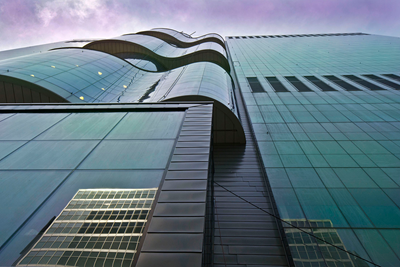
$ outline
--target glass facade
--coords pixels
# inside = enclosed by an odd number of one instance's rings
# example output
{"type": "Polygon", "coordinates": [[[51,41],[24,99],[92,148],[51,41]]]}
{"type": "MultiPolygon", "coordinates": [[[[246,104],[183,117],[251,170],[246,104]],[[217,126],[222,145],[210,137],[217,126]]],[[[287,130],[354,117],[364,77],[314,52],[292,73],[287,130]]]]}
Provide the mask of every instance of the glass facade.
{"type": "Polygon", "coordinates": [[[400,123],[400,97],[398,80],[393,79],[400,71],[398,63],[400,39],[376,35],[354,34],[356,35],[266,36],[255,38],[227,38],[227,45],[231,59],[249,115],[267,175],[282,219],[290,224],[283,223],[296,266],[373,266],[373,264],[337,249],[342,248],[380,266],[398,266],[400,262],[399,238],[400,234],[400,123]],[[263,90],[254,90],[250,79],[258,78],[263,90]],[[293,227],[294,225],[330,243],[325,243],[293,227]],[[274,85],[279,82],[280,89],[274,85]]]}
{"type": "Polygon", "coordinates": [[[0,103],[49,103],[47,104],[0,104],[0,265],[121,266],[207,266],[213,263],[236,266],[253,265],[294,266],[400,266],[400,49],[400,38],[359,33],[245,36],[227,37],[226,42],[217,34],[208,34],[197,38],[169,29],[160,28],[105,40],[76,40],[67,48],[68,41],[0,53],[0,103]],[[226,191],[213,191],[213,175],[214,163],[219,181],[226,191]],[[218,209],[219,241],[213,240],[214,212],[218,209]],[[268,213],[276,209],[282,221],[278,225],[268,213]]]}
{"type": "MultiPolygon", "coordinates": [[[[175,146],[185,114],[184,110],[169,110],[164,106],[163,111],[151,110],[151,104],[146,111],[134,106],[113,112],[91,106],[91,112],[67,112],[75,106],[57,106],[61,112],[54,112],[55,106],[36,106],[41,109],[48,109],[44,114],[26,110],[35,106],[22,106],[27,112],[3,113],[0,119],[0,194],[1,210],[0,237],[1,245],[0,262],[4,265],[12,265],[17,258],[24,255],[29,247],[30,242],[41,235],[41,229],[55,216],[60,215],[43,237],[62,245],[62,249],[72,252],[69,242],[75,242],[74,236],[79,236],[87,240],[87,234],[104,241],[114,237],[124,242],[130,237],[130,243],[139,236],[135,227],[145,221],[138,222],[136,216],[147,214],[163,176],[175,146]],[[94,210],[99,217],[101,211],[112,214],[119,212],[117,219],[103,217],[92,222],[94,210]],[[117,224],[124,225],[134,232],[130,235],[124,236],[119,228],[115,234],[112,229],[117,224]],[[104,193],[100,196],[87,193],[93,188],[104,193]],[[94,232],[78,232],[88,224],[94,232]],[[135,217],[120,219],[120,215],[125,212],[135,217]],[[107,235],[105,231],[110,223],[114,223],[107,235]],[[74,200],[59,214],[79,190],[74,200]],[[98,233],[100,226],[104,226],[104,233],[98,233]],[[111,206],[99,206],[101,201],[111,206]],[[108,201],[111,194],[115,194],[112,201],[108,201]],[[81,206],[72,206],[77,201],[81,206]],[[87,200],[82,200],[82,196],[87,196],[87,200]],[[106,192],[110,193],[105,200],[106,192]],[[130,197],[136,191],[135,197],[130,197]],[[69,216],[64,217],[67,211],[69,216]],[[138,196],[143,192],[143,197],[138,196]],[[65,237],[65,242],[60,240],[65,237]]],[[[43,265],[46,258],[51,266],[56,258],[62,259],[62,250],[54,250],[52,245],[46,251],[38,247],[37,254],[45,257],[38,265],[43,265]],[[55,258],[50,260],[50,253],[55,258]]],[[[136,249],[129,248],[129,264],[136,249]]],[[[115,255],[115,263],[124,260],[115,255]]],[[[76,256],[78,252],[73,252],[71,258],[76,256]]],[[[87,250],[82,250],[82,255],[86,255],[87,250]]],[[[111,251],[116,255],[121,252],[111,251]]],[[[100,249],[98,253],[105,255],[100,249]]]]}

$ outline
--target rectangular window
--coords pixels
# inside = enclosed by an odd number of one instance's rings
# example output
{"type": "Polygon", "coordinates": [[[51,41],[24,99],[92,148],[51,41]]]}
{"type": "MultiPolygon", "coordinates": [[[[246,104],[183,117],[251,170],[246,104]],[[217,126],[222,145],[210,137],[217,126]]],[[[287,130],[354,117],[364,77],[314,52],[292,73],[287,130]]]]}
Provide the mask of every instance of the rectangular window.
{"type": "Polygon", "coordinates": [[[265,77],[267,80],[271,85],[275,91],[276,92],[289,92],[279,80],[275,77],[265,77]]]}
{"type": "Polygon", "coordinates": [[[354,82],[364,86],[369,89],[374,91],[377,90],[386,90],[378,86],[360,78],[354,75],[342,75],[345,77],[353,81],[354,82]]]}
{"type": "Polygon", "coordinates": [[[298,79],[294,76],[285,76],[286,79],[300,92],[308,92],[313,91],[308,87],[298,79]]]}
{"type": "Polygon", "coordinates": [[[318,78],[314,76],[304,76],[304,77],[318,87],[323,91],[338,91],[336,90],[324,82],[322,81],[318,78]]]}
{"type": "Polygon", "coordinates": [[[373,80],[377,82],[381,83],[390,87],[397,90],[400,90],[400,84],[395,83],[388,80],[382,78],[375,75],[361,75],[363,76],[373,80]]]}
{"type": "Polygon", "coordinates": [[[253,93],[264,92],[265,92],[265,91],[257,78],[258,77],[247,77],[247,79],[253,93]]]}
{"type": "Polygon", "coordinates": [[[322,76],[334,83],[338,85],[347,91],[361,91],[358,88],[350,84],[335,76],[331,75],[326,75],[322,76]]]}

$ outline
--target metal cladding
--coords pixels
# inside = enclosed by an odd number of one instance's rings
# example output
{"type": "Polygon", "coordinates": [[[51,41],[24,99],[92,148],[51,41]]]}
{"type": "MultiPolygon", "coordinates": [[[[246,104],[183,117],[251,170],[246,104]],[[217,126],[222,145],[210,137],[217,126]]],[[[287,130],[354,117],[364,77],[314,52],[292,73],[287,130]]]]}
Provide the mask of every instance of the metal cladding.
{"type": "Polygon", "coordinates": [[[163,40],[170,43],[173,43],[178,46],[183,47],[190,47],[194,45],[206,42],[214,42],[220,44],[224,49],[225,47],[224,39],[220,35],[213,33],[208,34],[195,38],[182,32],[179,32],[172,29],[164,28],[155,28],[151,30],[139,32],[139,34],[153,36],[163,40]]]}
{"type": "Polygon", "coordinates": [[[208,34],[197,38],[193,38],[186,34],[166,29],[155,29],[142,34],[131,34],[111,39],[95,41],[88,43],[82,47],[61,47],[49,51],[11,58],[0,61],[0,102],[9,103],[134,103],[170,101],[215,101],[215,111],[216,115],[214,120],[215,142],[220,143],[245,143],[243,129],[239,120],[233,90],[234,85],[229,73],[230,69],[223,40],[218,34],[208,34]],[[148,32],[162,33],[162,35],[151,36],[148,32]],[[164,38],[167,34],[170,38],[164,38]]]}

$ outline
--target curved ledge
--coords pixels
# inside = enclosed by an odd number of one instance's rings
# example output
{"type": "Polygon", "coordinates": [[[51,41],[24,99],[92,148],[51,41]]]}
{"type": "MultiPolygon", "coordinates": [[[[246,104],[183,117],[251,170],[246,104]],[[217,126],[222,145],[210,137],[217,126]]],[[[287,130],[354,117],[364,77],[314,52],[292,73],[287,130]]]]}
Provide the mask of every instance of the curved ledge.
{"type": "MultiPolygon", "coordinates": [[[[212,35],[213,34],[207,34],[199,37],[193,38],[186,37],[186,36],[179,32],[177,32],[171,29],[151,29],[153,30],[139,32],[136,34],[147,35],[152,36],[173,44],[177,46],[182,48],[186,48],[203,43],[209,42],[213,42],[219,44],[225,49],[226,49],[223,39],[212,35]]],[[[134,35],[132,34],[123,34],[126,35],[134,35]]]]}
{"type": "Polygon", "coordinates": [[[131,41],[114,39],[95,41],[84,46],[85,49],[95,50],[105,52],[113,55],[121,53],[136,53],[146,55],[155,60],[166,69],[169,70],[184,66],[192,63],[204,61],[214,63],[222,67],[228,72],[230,72],[230,67],[225,55],[215,50],[208,47],[204,47],[204,43],[195,48],[197,49],[186,49],[174,48],[167,43],[160,40],[163,43],[159,44],[146,45],[149,43],[139,44],[131,41]],[[160,45],[170,46],[165,49],[160,49],[160,45]],[[166,55],[173,55],[176,57],[170,57],[166,55]],[[157,48],[152,49],[155,45],[157,48]]]}
{"type": "Polygon", "coordinates": [[[213,136],[215,144],[226,144],[230,143],[241,144],[245,144],[246,142],[244,130],[240,121],[230,109],[220,102],[212,98],[204,96],[194,95],[186,95],[177,97],[167,98],[161,102],[191,101],[214,101],[213,120],[213,136]]]}

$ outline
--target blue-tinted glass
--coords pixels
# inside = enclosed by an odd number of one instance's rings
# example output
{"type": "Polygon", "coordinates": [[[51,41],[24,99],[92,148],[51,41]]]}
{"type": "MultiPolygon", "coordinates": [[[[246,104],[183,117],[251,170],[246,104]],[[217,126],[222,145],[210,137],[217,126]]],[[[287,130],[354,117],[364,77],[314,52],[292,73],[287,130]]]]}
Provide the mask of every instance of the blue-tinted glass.
{"type": "Polygon", "coordinates": [[[62,119],[69,114],[60,114],[18,114],[14,116],[8,118],[0,122],[0,128],[2,129],[0,133],[0,140],[30,140],[38,135],[62,119]]]}
{"type": "Polygon", "coordinates": [[[79,168],[84,169],[163,169],[165,168],[172,149],[174,144],[174,140],[126,140],[122,141],[116,140],[102,141],[85,160],[79,168]]]}
{"type": "Polygon", "coordinates": [[[331,197],[326,189],[295,189],[296,193],[302,206],[306,216],[308,220],[330,220],[334,227],[348,227],[348,224],[335,203],[331,197]]]}
{"type": "Polygon", "coordinates": [[[74,139],[101,139],[105,137],[109,132],[118,122],[126,113],[73,113],[56,125],[47,131],[38,136],[35,140],[51,140],[74,139]]]}
{"type": "Polygon", "coordinates": [[[150,113],[136,112],[134,113],[130,113],[124,118],[120,122],[107,137],[107,139],[147,139],[170,138],[176,138],[178,131],[183,119],[184,113],[182,112],[154,112],[150,113]]]}
{"type": "Polygon", "coordinates": [[[398,208],[382,190],[378,189],[350,189],[349,191],[356,200],[372,222],[376,227],[389,228],[400,227],[400,212],[398,208]]]}
{"type": "Polygon", "coordinates": [[[98,142],[96,141],[31,141],[14,153],[0,161],[0,169],[74,169],[90,152],[94,148],[98,142]]]}
{"type": "Polygon", "coordinates": [[[382,266],[390,266],[394,267],[400,265],[400,261],[379,233],[378,231],[374,230],[363,230],[354,230],[358,238],[370,256],[373,262],[382,266]]]}
{"type": "Polygon", "coordinates": [[[1,202],[0,211],[2,217],[0,227],[0,245],[2,245],[19,227],[42,203],[63,180],[69,173],[69,171],[0,171],[0,204],[1,202]]]}

